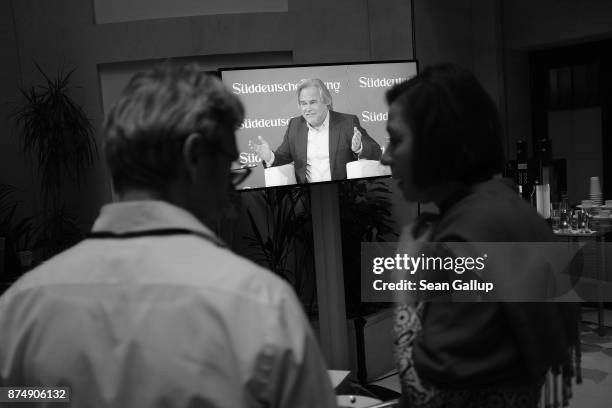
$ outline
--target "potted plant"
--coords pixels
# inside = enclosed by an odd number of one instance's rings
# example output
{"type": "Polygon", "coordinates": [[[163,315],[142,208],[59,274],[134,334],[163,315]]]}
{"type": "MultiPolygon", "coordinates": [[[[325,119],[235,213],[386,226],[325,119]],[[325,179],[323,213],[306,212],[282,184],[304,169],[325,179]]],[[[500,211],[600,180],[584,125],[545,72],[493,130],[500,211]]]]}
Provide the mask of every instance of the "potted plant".
{"type": "Polygon", "coordinates": [[[42,209],[37,215],[38,234],[35,246],[44,260],[79,241],[83,236],[76,217],[67,210],[62,194],[63,187],[68,183],[74,183],[79,186],[84,172],[92,166],[98,155],[92,124],[82,108],[68,95],[72,87],[70,81],[74,70],[66,72],[61,68],[53,78],[46,74],[39,65],[35,64],[44,81],[42,85],[19,88],[25,102],[15,110],[13,117],[19,131],[20,140],[24,155],[34,166],[39,179],[42,199],[42,209]]]}
{"type": "Polygon", "coordinates": [[[349,318],[365,315],[387,307],[387,304],[365,303],[360,302],[361,286],[361,279],[360,274],[353,271],[360,271],[360,254],[362,242],[382,242],[391,237],[397,237],[390,220],[391,212],[391,204],[388,198],[390,191],[384,182],[379,180],[349,180],[339,185],[340,221],[341,225],[345,295],[347,306],[347,314],[349,318]]]}
{"type": "Polygon", "coordinates": [[[33,218],[28,216],[18,217],[17,212],[19,205],[23,202],[22,198],[23,192],[17,188],[8,184],[0,183],[0,236],[2,239],[2,246],[0,250],[3,254],[0,267],[0,281],[3,288],[8,287],[8,285],[18,278],[22,269],[28,266],[26,260],[31,257],[31,248],[34,229],[33,218]]]}
{"type": "Polygon", "coordinates": [[[245,237],[250,250],[248,254],[254,261],[266,267],[288,281],[301,299],[306,311],[310,315],[314,314],[316,309],[314,274],[313,245],[308,191],[301,187],[288,186],[257,192],[249,192],[247,214],[252,233],[245,237]],[[263,217],[256,217],[255,213],[263,214],[263,217]],[[264,220],[263,224],[256,220],[264,220]]]}

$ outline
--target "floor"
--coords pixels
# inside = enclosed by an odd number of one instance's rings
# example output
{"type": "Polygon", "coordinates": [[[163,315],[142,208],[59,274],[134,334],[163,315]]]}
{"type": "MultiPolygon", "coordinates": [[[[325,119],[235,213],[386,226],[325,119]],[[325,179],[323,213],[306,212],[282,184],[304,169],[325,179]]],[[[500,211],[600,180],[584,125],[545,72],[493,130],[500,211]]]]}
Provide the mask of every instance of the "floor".
{"type": "MultiPolygon", "coordinates": [[[[604,319],[606,330],[603,337],[596,333],[597,312],[593,309],[583,309],[582,317],[583,321],[581,340],[582,344],[582,362],[583,384],[575,385],[573,389],[574,394],[569,406],[571,408],[612,408],[612,311],[606,309],[604,319]]],[[[399,385],[396,373],[391,374],[373,383],[380,387],[399,392],[399,385]]]]}

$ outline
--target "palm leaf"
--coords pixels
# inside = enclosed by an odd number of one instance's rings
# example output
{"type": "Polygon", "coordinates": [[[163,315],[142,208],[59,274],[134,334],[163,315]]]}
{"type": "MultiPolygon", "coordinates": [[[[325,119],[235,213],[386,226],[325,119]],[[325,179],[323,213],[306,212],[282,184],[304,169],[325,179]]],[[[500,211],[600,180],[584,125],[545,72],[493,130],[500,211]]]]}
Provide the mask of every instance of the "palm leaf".
{"type": "Polygon", "coordinates": [[[41,189],[46,199],[58,193],[67,179],[81,185],[83,171],[93,165],[94,159],[98,159],[98,151],[91,122],[82,108],[72,100],[69,94],[71,78],[75,70],[64,72],[62,67],[53,79],[43,71],[39,64],[34,64],[44,80],[44,84],[34,87],[20,87],[20,92],[24,99],[25,103],[14,111],[13,117],[20,131],[20,140],[22,149],[35,163],[36,171],[40,177],[41,189]]]}

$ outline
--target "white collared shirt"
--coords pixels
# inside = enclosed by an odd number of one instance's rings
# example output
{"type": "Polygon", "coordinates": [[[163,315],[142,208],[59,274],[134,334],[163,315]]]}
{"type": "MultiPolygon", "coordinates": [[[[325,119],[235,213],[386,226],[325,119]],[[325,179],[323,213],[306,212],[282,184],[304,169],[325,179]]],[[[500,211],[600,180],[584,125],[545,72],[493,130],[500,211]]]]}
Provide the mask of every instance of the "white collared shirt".
{"type": "Polygon", "coordinates": [[[307,123],[308,131],[307,151],[306,176],[308,182],[319,182],[331,180],[330,160],[329,141],[329,123],[330,113],[328,111],[322,124],[316,128],[307,123]]]}
{"type": "Polygon", "coordinates": [[[188,212],[163,201],[135,201],[110,204],[104,207],[93,228],[93,232],[136,233],[154,229],[187,229],[211,237],[212,241],[193,235],[143,236],[125,239],[87,239],[26,274],[0,298],[0,386],[70,386],[71,407],[209,407],[336,407],[335,399],[316,340],[291,288],[279,277],[222,247],[212,232],[188,212]]]}

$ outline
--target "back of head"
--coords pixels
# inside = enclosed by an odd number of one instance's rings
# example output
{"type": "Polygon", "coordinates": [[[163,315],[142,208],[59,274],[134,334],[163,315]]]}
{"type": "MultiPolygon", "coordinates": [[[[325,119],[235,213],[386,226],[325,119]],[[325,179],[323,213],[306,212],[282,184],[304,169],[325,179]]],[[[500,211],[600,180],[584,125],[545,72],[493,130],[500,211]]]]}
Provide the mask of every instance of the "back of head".
{"type": "Polygon", "coordinates": [[[486,180],[503,170],[504,156],[501,141],[501,126],[498,112],[493,101],[471,72],[453,64],[441,64],[426,68],[422,73],[408,81],[398,84],[387,92],[386,98],[389,105],[394,104],[399,105],[404,121],[409,125],[413,135],[413,170],[415,186],[423,189],[452,182],[471,184],[486,180]]]}
{"type": "Polygon", "coordinates": [[[197,132],[204,136],[213,149],[218,142],[219,129],[223,127],[234,129],[240,125],[244,116],[244,109],[238,98],[223,86],[219,79],[206,73],[195,64],[182,66],[166,63],[135,75],[127,85],[107,116],[104,126],[105,141],[104,145],[106,160],[110,169],[115,189],[119,192],[132,188],[143,188],[161,192],[176,177],[181,160],[183,144],[188,135],[197,132]]]}

